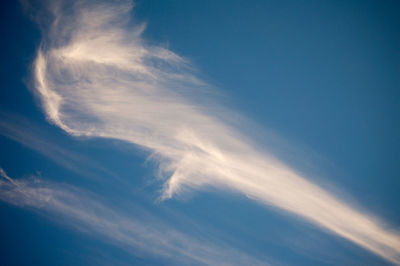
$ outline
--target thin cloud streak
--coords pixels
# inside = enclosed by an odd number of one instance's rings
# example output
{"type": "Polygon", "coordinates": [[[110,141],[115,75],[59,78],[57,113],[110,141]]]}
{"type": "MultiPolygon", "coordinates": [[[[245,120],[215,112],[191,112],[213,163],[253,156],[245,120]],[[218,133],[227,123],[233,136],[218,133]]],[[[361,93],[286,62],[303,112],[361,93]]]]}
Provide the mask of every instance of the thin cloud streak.
{"type": "MultiPolygon", "coordinates": [[[[68,225],[78,230],[95,236],[120,247],[136,256],[165,258],[171,263],[202,265],[267,265],[267,264],[231,248],[224,248],[213,243],[198,240],[180,232],[147,213],[133,213],[129,215],[120,212],[102,203],[87,192],[69,186],[65,187],[54,183],[50,183],[35,177],[15,180],[8,176],[2,168],[0,168],[0,183],[0,200],[19,207],[38,211],[42,214],[48,214],[59,223],[68,225]]],[[[132,206],[131,210],[136,208],[132,206]]]]}
{"type": "Polygon", "coordinates": [[[14,141],[47,157],[65,168],[78,174],[83,177],[94,177],[93,172],[99,173],[118,178],[116,175],[99,164],[80,154],[70,151],[63,146],[50,139],[47,132],[35,124],[21,116],[12,113],[0,112],[0,135],[1,135],[14,141]]]}
{"type": "Polygon", "coordinates": [[[111,138],[129,142],[149,151],[152,157],[159,162],[161,175],[166,178],[162,198],[170,198],[187,190],[214,187],[236,191],[264,204],[285,210],[355,243],[396,264],[400,264],[400,234],[396,231],[387,229],[374,217],[361,212],[310,181],[290,167],[265,151],[260,151],[232,125],[224,121],[221,115],[208,106],[196,104],[197,97],[204,99],[199,91],[208,86],[192,74],[185,60],[165,48],[148,45],[142,38],[143,26],[128,27],[132,3],[124,2],[117,4],[96,4],[78,1],[68,13],[63,8],[53,8],[54,22],[46,27],[43,41],[34,64],[34,89],[49,120],[72,135],[111,138]]]}

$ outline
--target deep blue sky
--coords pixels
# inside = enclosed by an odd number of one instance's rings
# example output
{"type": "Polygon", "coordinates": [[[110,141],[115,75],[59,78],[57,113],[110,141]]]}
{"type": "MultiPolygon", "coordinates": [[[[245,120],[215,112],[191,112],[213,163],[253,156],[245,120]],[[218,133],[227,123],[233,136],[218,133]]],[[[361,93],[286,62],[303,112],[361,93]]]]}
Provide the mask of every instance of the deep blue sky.
{"type": "MultiPolygon", "coordinates": [[[[400,228],[399,179],[400,163],[400,3],[396,1],[149,1],[137,0],[133,12],[135,21],[148,23],[143,37],[150,43],[160,44],[191,61],[203,78],[220,89],[225,104],[283,138],[308,159],[298,161],[300,167],[314,169],[316,179],[322,184],[329,184],[350,197],[365,210],[382,218],[396,228],[400,228]]],[[[8,1],[2,4],[0,31],[2,60],[0,66],[0,110],[3,121],[13,121],[35,137],[43,140],[49,147],[60,146],[75,154],[90,158],[91,164],[73,161],[79,171],[65,166],[61,160],[50,159],[45,154],[4,136],[0,136],[0,165],[11,177],[20,178],[37,175],[45,179],[85,188],[106,198],[109,203],[128,208],[127,198],[187,233],[193,233],[193,228],[183,222],[179,223],[170,212],[178,213],[201,225],[198,235],[212,235],[217,239],[256,257],[270,259],[278,264],[299,265],[381,265],[387,262],[347,241],[326,233],[289,215],[268,209],[242,196],[227,193],[195,192],[187,197],[156,202],[160,187],[153,183],[154,170],[151,163],[145,163],[146,153],[118,141],[75,139],[47,122],[34,97],[27,87],[31,64],[40,41],[40,33],[36,26],[23,12],[18,1],[8,1]],[[110,178],[109,173],[115,173],[116,177],[110,178]]],[[[54,222],[47,216],[1,202],[0,238],[0,265],[112,265],[118,263],[130,265],[163,265],[170,262],[147,257],[135,256],[119,247],[54,222]]],[[[258,138],[263,142],[263,135],[258,133],[258,138]]]]}

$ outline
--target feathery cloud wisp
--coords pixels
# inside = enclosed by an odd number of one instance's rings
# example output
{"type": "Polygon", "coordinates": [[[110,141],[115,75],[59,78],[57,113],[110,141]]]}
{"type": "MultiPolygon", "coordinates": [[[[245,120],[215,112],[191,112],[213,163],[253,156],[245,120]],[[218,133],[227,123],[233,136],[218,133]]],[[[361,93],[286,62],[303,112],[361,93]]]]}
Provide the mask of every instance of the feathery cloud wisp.
{"type": "Polygon", "coordinates": [[[267,264],[231,248],[225,248],[216,244],[194,238],[180,232],[144,211],[132,213],[133,205],[130,214],[120,212],[92,197],[86,192],[73,187],[64,187],[54,183],[50,183],[35,177],[15,180],[8,176],[2,168],[0,168],[0,183],[0,200],[20,207],[38,210],[41,214],[49,214],[59,222],[71,226],[76,229],[96,236],[122,248],[136,256],[155,257],[166,258],[170,261],[181,264],[208,265],[267,265],[267,264]]]}
{"type": "Polygon", "coordinates": [[[35,91],[49,120],[70,134],[118,139],[135,144],[149,151],[159,161],[161,170],[167,178],[163,193],[163,198],[171,198],[174,194],[190,189],[199,189],[210,186],[237,191],[267,205],[276,207],[294,214],[355,243],[395,263],[400,264],[400,237],[398,233],[384,228],[376,218],[361,212],[310,181],[290,167],[265,151],[261,152],[233,126],[223,121],[220,115],[194,102],[202,88],[207,86],[193,75],[184,59],[164,48],[149,45],[141,38],[144,26],[128,27],[132,3],[104,4],[78,1],[72,9],[53,8],[54,22],[46,27],[45,36],[34,64],[35,91]]]}
{"type": "Polygon", "coordinates": [[[100,173],[104,173],[110,176],[116,177],[116,175],[99,164],[77,153],[71,151],[63,147],[63,145],[58,143],[50,138],[48,133],[35,124],[24,118],[15,114],[3,112],[0,111],[0,135],[6,137],[47,157],[62,166],[78,174],[83,177],[90,177],[97,176],[93,174],[93,172],[100,173]]]}

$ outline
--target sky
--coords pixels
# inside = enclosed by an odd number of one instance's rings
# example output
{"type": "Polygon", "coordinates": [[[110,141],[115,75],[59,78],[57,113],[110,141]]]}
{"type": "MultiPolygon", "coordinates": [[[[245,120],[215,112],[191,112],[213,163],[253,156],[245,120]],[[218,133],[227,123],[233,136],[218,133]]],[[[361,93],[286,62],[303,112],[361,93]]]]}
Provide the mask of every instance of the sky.
{"type": "Polygon", "coordinates": [[[1,265],[400,265],[400,208],[398,192],[400,188],[400,74],[400,3],[396,1],[171,1],[21,0],[4,2],[1,9],[1,33],[0,152],[1,265]]]}

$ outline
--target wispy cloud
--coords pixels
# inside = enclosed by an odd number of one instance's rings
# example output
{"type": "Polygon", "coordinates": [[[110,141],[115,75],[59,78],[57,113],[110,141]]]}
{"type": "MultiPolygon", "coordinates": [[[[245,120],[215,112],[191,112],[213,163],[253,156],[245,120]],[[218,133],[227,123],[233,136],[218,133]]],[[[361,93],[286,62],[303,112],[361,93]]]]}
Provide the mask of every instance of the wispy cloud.
{"type": "Polygon", "coordinates": [[[0,176],[4,178],[12,184],[17,186],[14,180],[8,176],[6,172],[5,173],[4,169],[0,168],[0,176]]]}
{"type": "Polygon", "coordinates": [[[50,183],[35,177],[14,180],[6,174],[4,170],[0,168],[0,182],[0,200],[24,208],[36,210],[45,215],[49,214],[56,221],[95,236],[116,245],[137,256],[148,257],[160,257],[167,260],[171,263],[178,263],[202,265],[266,265],[266,264],[236,250],[219,246],[214,243],[196,239],[178,231],[142,210],[137,213],[131,211],[135,209],[133,205],[129,213],[120,213],[113,208],[104,204],[92,194],[74,187],[50,183]],[[140,219],[134,217],[142,217],[140,219]]]}
{"type": "Polygon", "coordinates": [[[225,122],[217,106],[212,107],[195,103],[208,98],[202,96],[202,89],[207,90],[207,85],[195,77],[184,59],[165,48],[148,45],[141,36],[144,29],[143,25],[130,26],[131,1],[124,1],[114,4],[77,1],[72,9],[62,9],[62,1],[52,8],[54,21],[45,27],[44,39],[34,64],[34,89],[49,120],[70,134],[118,139],[135,144],[149,151],[160,164],[160,170],[167,179],[163,191],[163,198],[171,198],[174,194],[191,189],[204,189],[208,186],[237,191],[268,206],[273,206],[292,213],[353,242],[395,263],[400,264],[400,233],[385,228],[375,217],[363,213],[337,197],[308,180],[292,168],[265,151],[260,151],[230,123],[225,122]]]}
{"type": "Polygon", "coordinates": [[[85,177],[94,177],[94,173],[101,173],[115,177],[116,175],[96,162],[80,154],[74,152],[66,148],[55,140],[50,138],[50,134],[34,123],[21,116],[12,113],[0,112],[0,135],[1,135],[19,143],[24,146],[41,154],[67,169],[85,177]]]}

